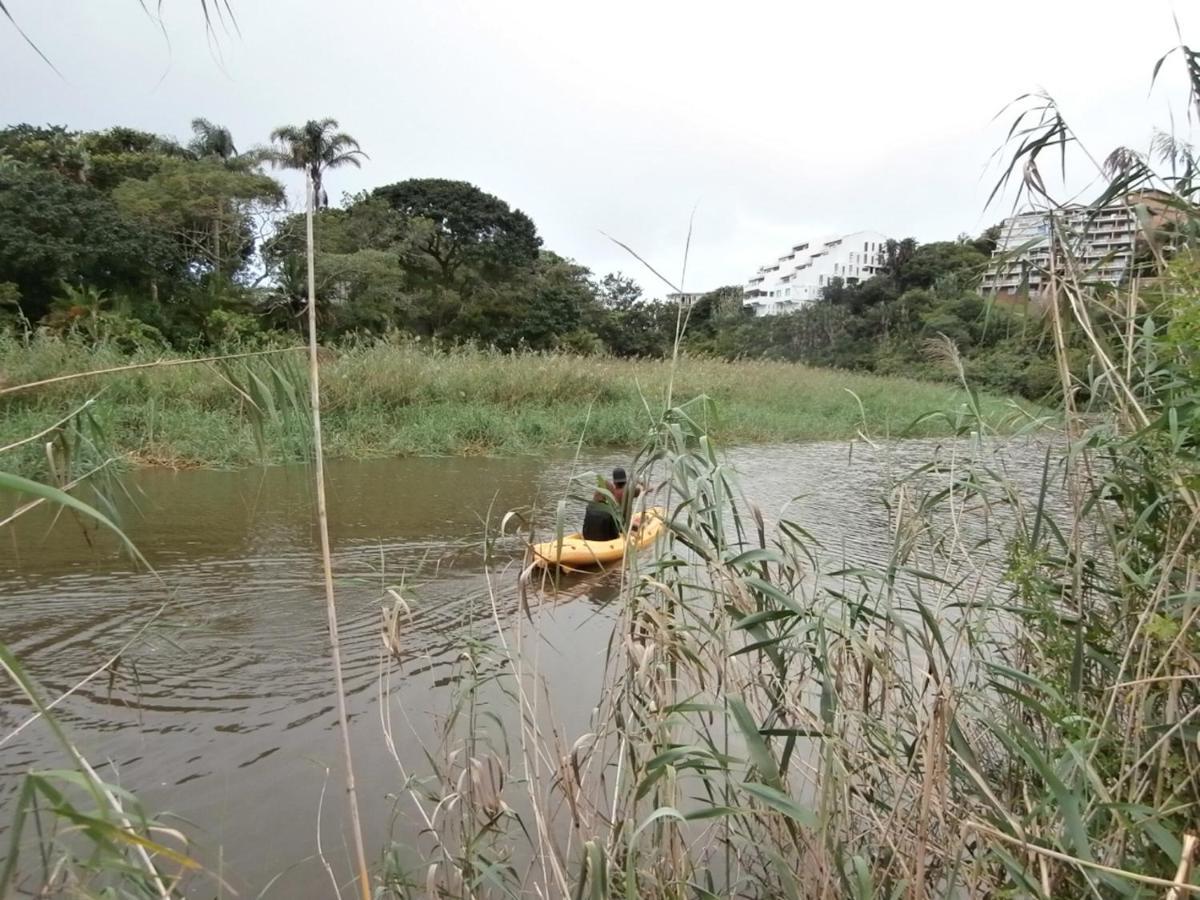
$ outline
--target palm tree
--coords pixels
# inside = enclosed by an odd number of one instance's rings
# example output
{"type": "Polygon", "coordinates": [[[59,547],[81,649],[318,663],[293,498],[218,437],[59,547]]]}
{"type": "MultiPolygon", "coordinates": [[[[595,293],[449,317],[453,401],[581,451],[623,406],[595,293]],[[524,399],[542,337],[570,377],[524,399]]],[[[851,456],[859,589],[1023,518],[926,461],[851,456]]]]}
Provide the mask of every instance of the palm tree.
{"type": "Polygon", "coordinates": [[[328,198],[323,189],[322,179],[324,171],[348,165],[361,167],[361,158],[367,157],[355,139],[346,133],[337,131],[338,123],[335,119],[326,118],[321,120],[310,120],[302,126],[282,126],[271,132],[271,139],[279,145],[269,157],[273,164],[306,172],[311,179],[314,206],[328,207],[328,198]]]}
{"type": "Polygon", "coordinates": [[[322,175],[325,170],[348,165],[361,166],[360,158],[365,156],[354,138],[337,130],[337,120],[327,118],[322,120],[310,120],[302,126],[284,126],[273,130],[271,138],[278,146],[264,156],[274,164],[303,171],[306,175],[306,197],[305,210],[309,384],[317,519],[322,557],[331,655],[339,723],[343,746],[344,768],[361,900],[371,900],[371,887],[367,867],[353,769],[332,564],[325,485],[320,393],[320,369],[318,355],[315,274],[314,217],[315,207],[328,204],[322,186],[322,175]]]}
{"type": "Polygon", "coordinates": [[[215,124],[204,118],[196,118],[190,123],[195,138],[189,143],[189,149],[199,157],[217,157],[226,162],[236,158],[239,154],[229,129],[215,124]]]}

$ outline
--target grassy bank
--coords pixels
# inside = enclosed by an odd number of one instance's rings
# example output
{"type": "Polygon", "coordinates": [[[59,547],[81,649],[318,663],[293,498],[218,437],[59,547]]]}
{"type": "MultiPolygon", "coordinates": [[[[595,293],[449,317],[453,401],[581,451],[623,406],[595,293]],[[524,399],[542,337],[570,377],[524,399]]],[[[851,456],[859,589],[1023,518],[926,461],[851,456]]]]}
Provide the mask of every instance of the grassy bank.
{"type": "MultiPolygon", "coordinates": [[[[645,405],[661,410],[669,380],[669,363],[548,354],[517,355],[478,350],[436,351],[413,344],[378,344],[329,352],[323,372],[327,450],[332,457],[539,453],[572,446],[581,439],[588,448],[637,446],[644,441],[652,422],[645,405]]],[[[290,367],[287,354],[265,359],[131,371],[66,382],[0,397],[0,447],[38,432],[93,396],[97,431],[108,446],[134,460],[149,464],[218,467],[252,464],[262,458],[251,417],[252,383],[272,383],[272,369],[290,367]]],[[[961,408],[967,395],[949,385],[809,368],[787,363],[683,360],[674,385],[675,404],[706,395],[714,405],[695,403],[689,408],[713,437],[725,444],[848,438],[865,422],[872,435],[937,434],[946,427],[932,420],[911,428],[924,413],[961,408]]],[[[30,345],[0,341],[0,377],[8,387],[69,373],[153,361],[154,355],[41,338],[30,345]]],[[[282,421],[268,425],[264,450],[271,463],[305,458],[303,429],[282,421]]],[[[18,457],[17,468],[33,472],[44,466],[41,445],[32,443],[18,457]]],[[[1013,410],[1008,400],[983,397],[984,413],[999,417],[1013,410]]]]}

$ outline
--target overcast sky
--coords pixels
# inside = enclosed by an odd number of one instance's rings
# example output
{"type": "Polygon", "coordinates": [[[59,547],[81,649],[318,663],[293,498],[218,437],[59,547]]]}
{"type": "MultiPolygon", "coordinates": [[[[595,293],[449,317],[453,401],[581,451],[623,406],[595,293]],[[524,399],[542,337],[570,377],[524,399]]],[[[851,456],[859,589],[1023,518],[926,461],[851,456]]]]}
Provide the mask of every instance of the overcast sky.
{"type": "Polygon", "coordinates": [[[1178,14],[1185,39],[1200,44],[1200,8],[1171,0],[1010,0],[987,4],[962,0],[719,3],[609,0],[593,4],[535,0],[230,0],[239,30],[206,40],[199,0],[164,0],[165,37],[136,0],[4,0],[10,12],[64,75],[58,78],[0,18],[0,122],[57,123],[84,130],[122,124],[186,138],[190,119],[200,115],[228,126],[240,147],[261,143],[274,126],[333,115],[371,156],[361,171],[341,170],[328,179],[331,196],[417,176],[468,180],[532,215],[548,247],[597,271],[625,270],[657,294],[660,286],[602,232],[620,238],[677,280],[690,214],[696,212],[687,288],[698,290],[743,281],[759,266],[809,236],[866,229],[928,241],[977,232],[1002,216],[1006,207],[983,208],[996,171],[987,164],[1009,125],[992,117],[1021,92],[1046,88],[1100,157],[1118,143],[1145,147],[1154,124],[1186,128],[1182,65],[1178,58],[1164,68],[1165,86],[1148,93],[1153,61],[1177,42],[1172,15],[1178,14]]]}

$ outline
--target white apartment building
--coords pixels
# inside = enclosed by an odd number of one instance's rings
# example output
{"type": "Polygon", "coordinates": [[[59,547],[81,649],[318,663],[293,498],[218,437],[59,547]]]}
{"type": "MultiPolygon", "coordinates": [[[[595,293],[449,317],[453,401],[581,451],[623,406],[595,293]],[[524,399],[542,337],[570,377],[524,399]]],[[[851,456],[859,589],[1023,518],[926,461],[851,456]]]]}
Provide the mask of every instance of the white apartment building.
{"type": "MultiPolygon", "coordinates": [[[[1057,217],[1062,259],[1057,262],[1061,270],[1066,268],[1068,255],[1084,281],[1118,284],[1131,273],[1140,228],[1134,207],[1142,203],[1152,210],[1152,219],[1162,219],[1161,203],[1156,210],[1154,194],[1147,192],[1126,196],[1100,209],[1083,206],[1071,206],[1052,213],[1057,217]]],[[[988,295],[1016,295],[1023,292],[1036,297],[1050,280],[1051,212],[1028,212],[1004,219],[992,259],[980,285],[981,292],[988,295]]]]}
{"type": "Polygon", "coordinates": [[[880,272],[885,262],[888,237],[875,231],[859,231],[851,234],[795,244],[788,253],[760,268],[745,286],[746,304],[758,315],[790,312],[820,298],[822,290],[838,279],[849,285],[865,280],[880,272]]]}

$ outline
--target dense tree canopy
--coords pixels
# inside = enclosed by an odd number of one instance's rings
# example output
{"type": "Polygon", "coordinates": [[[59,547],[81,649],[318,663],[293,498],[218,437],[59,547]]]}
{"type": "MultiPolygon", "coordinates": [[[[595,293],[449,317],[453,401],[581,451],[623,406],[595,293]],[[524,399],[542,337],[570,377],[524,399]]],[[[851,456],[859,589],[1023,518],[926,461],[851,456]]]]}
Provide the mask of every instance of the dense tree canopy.
{"type": "Polygon", "coordinates": [[[387,203],[400,217],[407,232],[405,266],[414,283],[437,283],[443,288],[462,292],[473,290],[480,282],[505,279],[535,264],[542,243],[530,218],[498,198],[466,182],[443,179],[414,179],[374,189],[373,195],[387,203]]]}
{"type": "Polygon", "coordinates": [[[93,189],[56,173],[18,164],[0,163],[0,281],[15,284],[25,316],[34,322],[46,314],[64,282],[74,284],[87,283],[109,291],[148,291],[153,272],[173,273],[171,246],[162,234],[144,228],[123,216],[114,201],[93,189]]]}
{"type": "Polygon", "coordinates": [[[222,161],[207,158],[196,161],[165,160],[156,172],[145,179],[126,178],[112,194],[118,208],[131,219],[171,237],[175,244],[177,259],[194,273],[236,277],[249,261],[256,247],[256,238],[266,225],[265,218],[284,202],[283,189],[274,179],[256,172],[241,171],[226,167],[222,161]]]}
{"type": "MultiPolygon", "coordinates": [[[[580,329],[595,298],[587,270],[541,250],[533,221],[501,200],[467,183],[436,179],[421,179],[394,184],[352,197],[344,208],[320,210],[315,222],[318,289],[326,295],[325,324],[335,332],[398,329],[423,336],[454,340],[472,340],[507,347],[555,347],[559,339],[580,329]]],[[[303,249],[301,218],[285,221],[266,249],[267,261],[280,272],[292,266],[303,249]]],[[[302,298],[294,297],[290,305],[297,307],[302,298]]]]}
{"type": "Polygon", "coordinates": [[[24,163],[39,170],[52,172],[70,181],[85,183],[88,160],[77,134],[61,126],[40,127],[27,124],[20,124],[0,130],[0,159],[24,163]]]}
{"type": "Polygon", "coordinates": [[[254,156],[238,157],[229,131],[202,119],[203,127],[190,149],[170,138],[122,126],[98,132],[73,132],[65,128],[20,125],[0,130],[0,281],[15,285],[22,317],[31,323],[47,317],[67,292],[85,290],[108,298],[108,306],[131,311],[185,343],[203,336],[203,318],[219,306],[246,307],[250,302],[242,283],[253,261],[258,239],[284,201],[282,185],[258,171],[254,156]]]}
{"type": "Polygon", "coordinates": [[[188,151],[173,140],[138,130],[118,127],[107,131],[83,133],[78,138],[79,146],[86,158],[86,182],[101,192],[111,192],[127,179],[146,179],[158,172],[165,163],[171,160],[183,160],[191,158],[188,151]]]}
{"type": "Polygon", "coordinates": [[[943,241],[916,246],[896,274],[896,286],[901,292],[915,288],[933,288],[939,279],[950,276],[960,279],[964,285],[977,283],[988,263],[988,255],[982,252],[972,244],[953,241],[943,241]]]}

